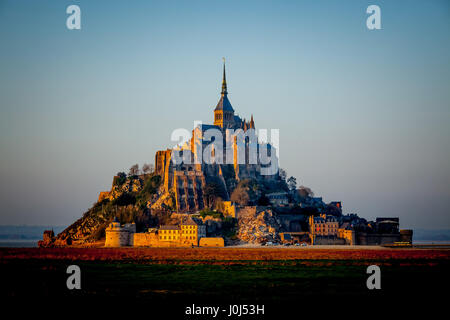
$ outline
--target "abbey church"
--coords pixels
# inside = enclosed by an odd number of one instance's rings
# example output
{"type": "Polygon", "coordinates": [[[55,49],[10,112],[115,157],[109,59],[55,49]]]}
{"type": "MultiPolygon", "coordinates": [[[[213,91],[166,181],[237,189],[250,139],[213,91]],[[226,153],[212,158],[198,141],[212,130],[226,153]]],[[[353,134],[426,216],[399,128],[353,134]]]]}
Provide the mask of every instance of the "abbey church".
{"type": "Polygon", "coordinates": [[[226,77],[225,63],[224,63],[221,95],[219,101],[214,109],[214,124],[201,124],[195,127],[189,140],[183,144],[171,149],[157,152],[155,156],[155,172],[162,177],[162,181],[165,193],[174,193],[177,212],[192,212],[204,208],[206,204],[205,186],[209,183],[214,183],[221,186],[223,199],[228,201],[232,191],[239,181],[249,178],[269,183],[279,179],[278,170],[278,160],[274,146],[268,143],[259,141],[256,132],[255,123],[252,115],[250,121],[241,118],[236,114],[229,100],[226,77]]]}

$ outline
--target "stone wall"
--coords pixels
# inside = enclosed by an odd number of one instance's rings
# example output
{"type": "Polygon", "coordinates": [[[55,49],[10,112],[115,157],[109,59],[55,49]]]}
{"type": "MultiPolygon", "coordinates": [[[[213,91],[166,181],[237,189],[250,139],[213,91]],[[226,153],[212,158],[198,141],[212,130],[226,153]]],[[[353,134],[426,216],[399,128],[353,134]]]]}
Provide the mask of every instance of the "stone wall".
{"type": "Polygon", "coordinates": [[[192,246],[192,242],[188,243],[181,241],[161,241],[158,236],[158,234],[154,233],[146,232],[148,233],[138,233],[134,234],[134,240],[133,245],[136,247],[188,247],[192,246]]]}
{"type": "Polygon", "coordinates": [[[312,244],[315,245],[345,245],[346,243],[345,239],[338,238],[336,237],[318,236],[314,236],[314,237],[312,240],[312,244]]]}
{"type": "Polygon", "coordinates": [[[169,192],[169,191],[172,186],[171,184],[172,182],[171,161],[171,157],[172,151],[169,149],[162,151],[157,151],[155,155],[155,173],[161,176],[164,189],[165,192],[169,192]]]}
{"type": "Polygon", "coordinates": [[[286,214],[282,213],[284,214],[277,214],[277,221],[279,222],[283,229],[289,232],[297,232],[306,231],[309,229],[302,230],[302,224],[304,225],[308,224],[305,216],[300,214],[286,214]]]}
{"type": "Polygon", "coordinates": [[[113,247],[132,246],[134,242],[134,238],[136,227],[134,223],[130,224],[126,224],[122,227],[118,222],[112,222],[109,227],[104,230],[106,235],[105,240],[105,247],[113,247]]]}
{"type": "Polygon", "coordinates": [[[224,247],[224,239],[221,237],[203,237],[205,238],[200,238],[199,245],[201,247],[224,247]]]}
{"type": "Polygon", "coordinates": [[[108,191],[104,191],[99,193],[98,202],[100,202],[104,200],[104,199],[108,199],[110,195],[110,192],[108,191]]]}
{"type": "Polygon", "coordinates": [[[405,229],[401,230],[400,231],[400,241],[403,242],[407,242],[412,243],[413,235],[413,230],[405,229]]]}
{"type": "Polygon", "coordinates": [[[138,247],[143,247],[150,246],[148,247],[154,246],[158,246],[159,242],[158,235],[155,233],[136,233],[134,236],[133,246],[138,247]]]}
{"type": "Polygon", "coordinates": [[[401,239],[400,234],[373,234],[361,233],[357,233],[356,240],[356,244],[361,245],[378,245],[391,244],[395,242],[399,242],[401,239]]]}
{"type": "Polygon", "coordinates": [[[338,238],[344,239],[345,240],[345,244],[351,245],[355,245],[356,243],[356,235],[355,231],[341,228],[339,229],[338,230],[338,238]]]}
{"type": "Polygon", "coordinates": [[[198,210],[203,209],[206,199],[203,191],[206,185],[205,177],[201,171],[175,171],[174,174],[173,188],[175,196],[177,211],[185,212],[190,211],[194,211],[198,210]]]}
{"type": "Polygon", "coordinates": [[[220,204],[218,209],[222,212],[224,216],[228,216],[230,217],[237,218],[237,214],[236,205],[230,201],[222,201],[220,204]]]}
{"type": "Polygon", "coordinates": [[[106,230],[105,248],[106,247],[117,247],[128,246],[129,244],[129,234],[130,233],[119,230],[106,230]]]}

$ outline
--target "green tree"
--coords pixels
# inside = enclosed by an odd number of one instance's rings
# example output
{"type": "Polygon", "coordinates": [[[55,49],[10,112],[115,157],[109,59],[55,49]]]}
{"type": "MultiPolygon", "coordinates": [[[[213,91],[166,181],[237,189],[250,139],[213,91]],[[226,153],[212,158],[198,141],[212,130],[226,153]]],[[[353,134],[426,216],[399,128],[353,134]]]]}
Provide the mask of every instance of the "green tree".
{"type": "Polygon", "coordinates": [[[215,182],[209,182],[211,183],[207,183],[204,190],[205,196],[207,200],[207,207],[211,208],[212,207],[213,207],[217,198],[222,197],[223,193],[223,189],[222,186],[215,182]]]}
{"type": "Polygon", "coordinates": [[[123,206],[134,205],[136,202],[136,197],[131,193],[122,193],[118,198],[113,201],[113,205],[123,206]]]}
{"type": "Polygon", "coordinates": [[[116,176],[114,178],[113,184],[117,186],[120,186],[124,184],[126,180],[126,174],[123,172],[118,172],[116,176]]]}

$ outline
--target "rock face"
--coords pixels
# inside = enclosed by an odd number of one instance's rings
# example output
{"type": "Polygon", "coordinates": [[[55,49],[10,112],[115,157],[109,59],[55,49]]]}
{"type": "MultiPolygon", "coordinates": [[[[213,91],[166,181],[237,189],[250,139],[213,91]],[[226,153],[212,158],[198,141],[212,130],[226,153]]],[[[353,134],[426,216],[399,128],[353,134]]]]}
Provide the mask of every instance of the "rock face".
{"type": "Polygon", "coordinates": [[[260,210],[256,207],[245,207],[240,209],[238,215],[238,228],[237,237],[240,241],[250,243],[257,244],[269,241],[275,241],[279,240],[278,230],[280,230],[281,226],[277,221],[274,214],[271,209],[265,208],[260,210]]]}
{"type": "Polygon", "coordinates": [[[108,198],[109,200],[113,200],[116,199],[124,193],[133,192],[138,192],[142,190],[144,182],[142,178],[138,177],[137,178],[128,180],[120,186],[114,185],[113,185],[108,198]]]}
{"type": "Polygon", "coordinates": [[[38,247],[54,247],[71,245],[72,241],[70,237],[67,237],[63,239],[59,239],[55,237],[53,230],[45,230],[43,234],[43,240],[38,241],[38,247]]]}
{"type": "Polygon", "coordinates": [[[218,233],[219,235],[222,230],[222,220],[219,218],[215,218],[210,216],[206,216],[206,217],[201,218],[202,222],[206,225],[207,233],[210,234],[217,235],[218,233]]]}
{"type": "MultiPolygon", "coordinates": [[[[177,207],[177,200],[173,189],[178,190],[176,182],[175,187],[167,192],[164,185],[165,181],[157,173],[147,175],[131,176],[118,175],[114,177],[111,189],[100,193],[99,200],[76,221],[52,240],[42,241],[41,246],[71,245],[72,241],[74,245],[83,245],[95,242],[104,238],[106,234],[105,229],[116,216],[122,224],[135,222],[139,231],[162,224],[175,224],[179,222],[176,214],[172,214],[177,207]]],[[[209,216],[202,218],[203,222],[207,227],[208,235],[225,236],[227,240],[251,243],[259,243],[277,240],[280,226],[275,218],[275,214],[269,209],[259,210],[255,207],[245,207],[240,209],[237,215],[239,220],[216,218],[209,216]]],[[[190,184],[185,181],[183,185],[185,195],[190,195],[190,187],[194,188],[197,192],[202,193],[203,184],[190,184]]]]}
{"type": "Polygon", "coordinates": [[[150,203],[147,204],[149,205],[151,209],[162,210],[167,208],[171,208],[175,207],[175,202],[173,193],[169,192],[164,192],[166,193],[162,193],[156,197],[156,200],[150,203]]]}
{"type": "Polygon", "coordinates": [[[115,216],[134,216],[141,210],[136,204],[136,195],[143,189],[144,181],[142,177],[136,177],[128,179],[119,185],[115,184],[116,176],[110,191],[101,193],[98,202],[93,205],[81,218],[76,221],[57,236],[55,243],[62,245],[67,245],[72,241],[81,244],[97,240],[104,235],[104,230],[115,216]]]}
{"type": "Polygon", "coordinates": [[[57,239],[64,240],[70,238],[75,241],[83,243],[89,241],[89,240],[97,230],[103,226],[107,227],[106,226],[110,219],[110,217],[101,213],[100,214],[96,211],[94,207],[88,210],[83,216],[83,217],[77,220],[71,225],[58,235],[57,239]]]}

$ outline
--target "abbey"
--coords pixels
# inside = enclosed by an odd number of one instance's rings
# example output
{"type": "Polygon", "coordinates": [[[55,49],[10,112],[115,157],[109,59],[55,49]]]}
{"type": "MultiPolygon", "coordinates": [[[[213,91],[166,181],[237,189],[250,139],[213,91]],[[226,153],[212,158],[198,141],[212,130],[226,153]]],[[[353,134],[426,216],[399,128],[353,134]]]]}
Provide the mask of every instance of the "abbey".
{"type": "MultiPolygon", "coordinates": [[[[256,134],[256,125],[252,115],[249,122],[237,115],[228,97],[228,91],[224,64],[222,86],[218,103],[212,108],[213,124],[197,124],[192,131],[182,130],[183,141],[171,149],[156,152],[154,170],[144,170],[140,175],[136,165],[132,166],[128,175],[120,171],[114,178],[110,191],[101,192],[97,202],[81,217],[57,236],[49,229],[38,246],[53,246],[88,243],[94,241],[105,231],[105,246],[222,246],[237,243],[267,244],[282,242],[289,244],[309,243],[313,245],[356,244],[367,245],[394,244],[407,245],[412,243],[412,230],[399,230],[399,217],[382,217],[370,222],[356,214],[343,214],[341,201],[326,203],[319,197],[314,197],[311,190],[306,187],[296,188],[296,179],[292,177],[286,180],[286,173],[278,169],[277,144],[276,138],[267,143],[264,139],[264,130],[259,129],[259,138],[256,134]]],[[[242,310],[232,310],[234,314],[242,310]]]]}
{"type": "Polygon", "coordinates": [[[155,172],[162,177],[165,193],[173,192],[176,202],[176,209],[180,212],[192,212],[203,208],[206,202],[204,190],[208,183],[213,182],[222,186],[224,200],[228,200],[233,189],[240,180],[249,178],[268,182],[279,178],[278,171],[278,160],[276,156],[276,150],[272,144],[259,142],[256,135],[255,122],[252,115],[249,121],[238,116],[235,112],[228,97],[228,91],[226,77],[225,63],[224,62],[221,96],[213,112],[214,124],[200,124],[193,129],[190,140],[179,147],[157,152],[155,156],[155,172]]]}

